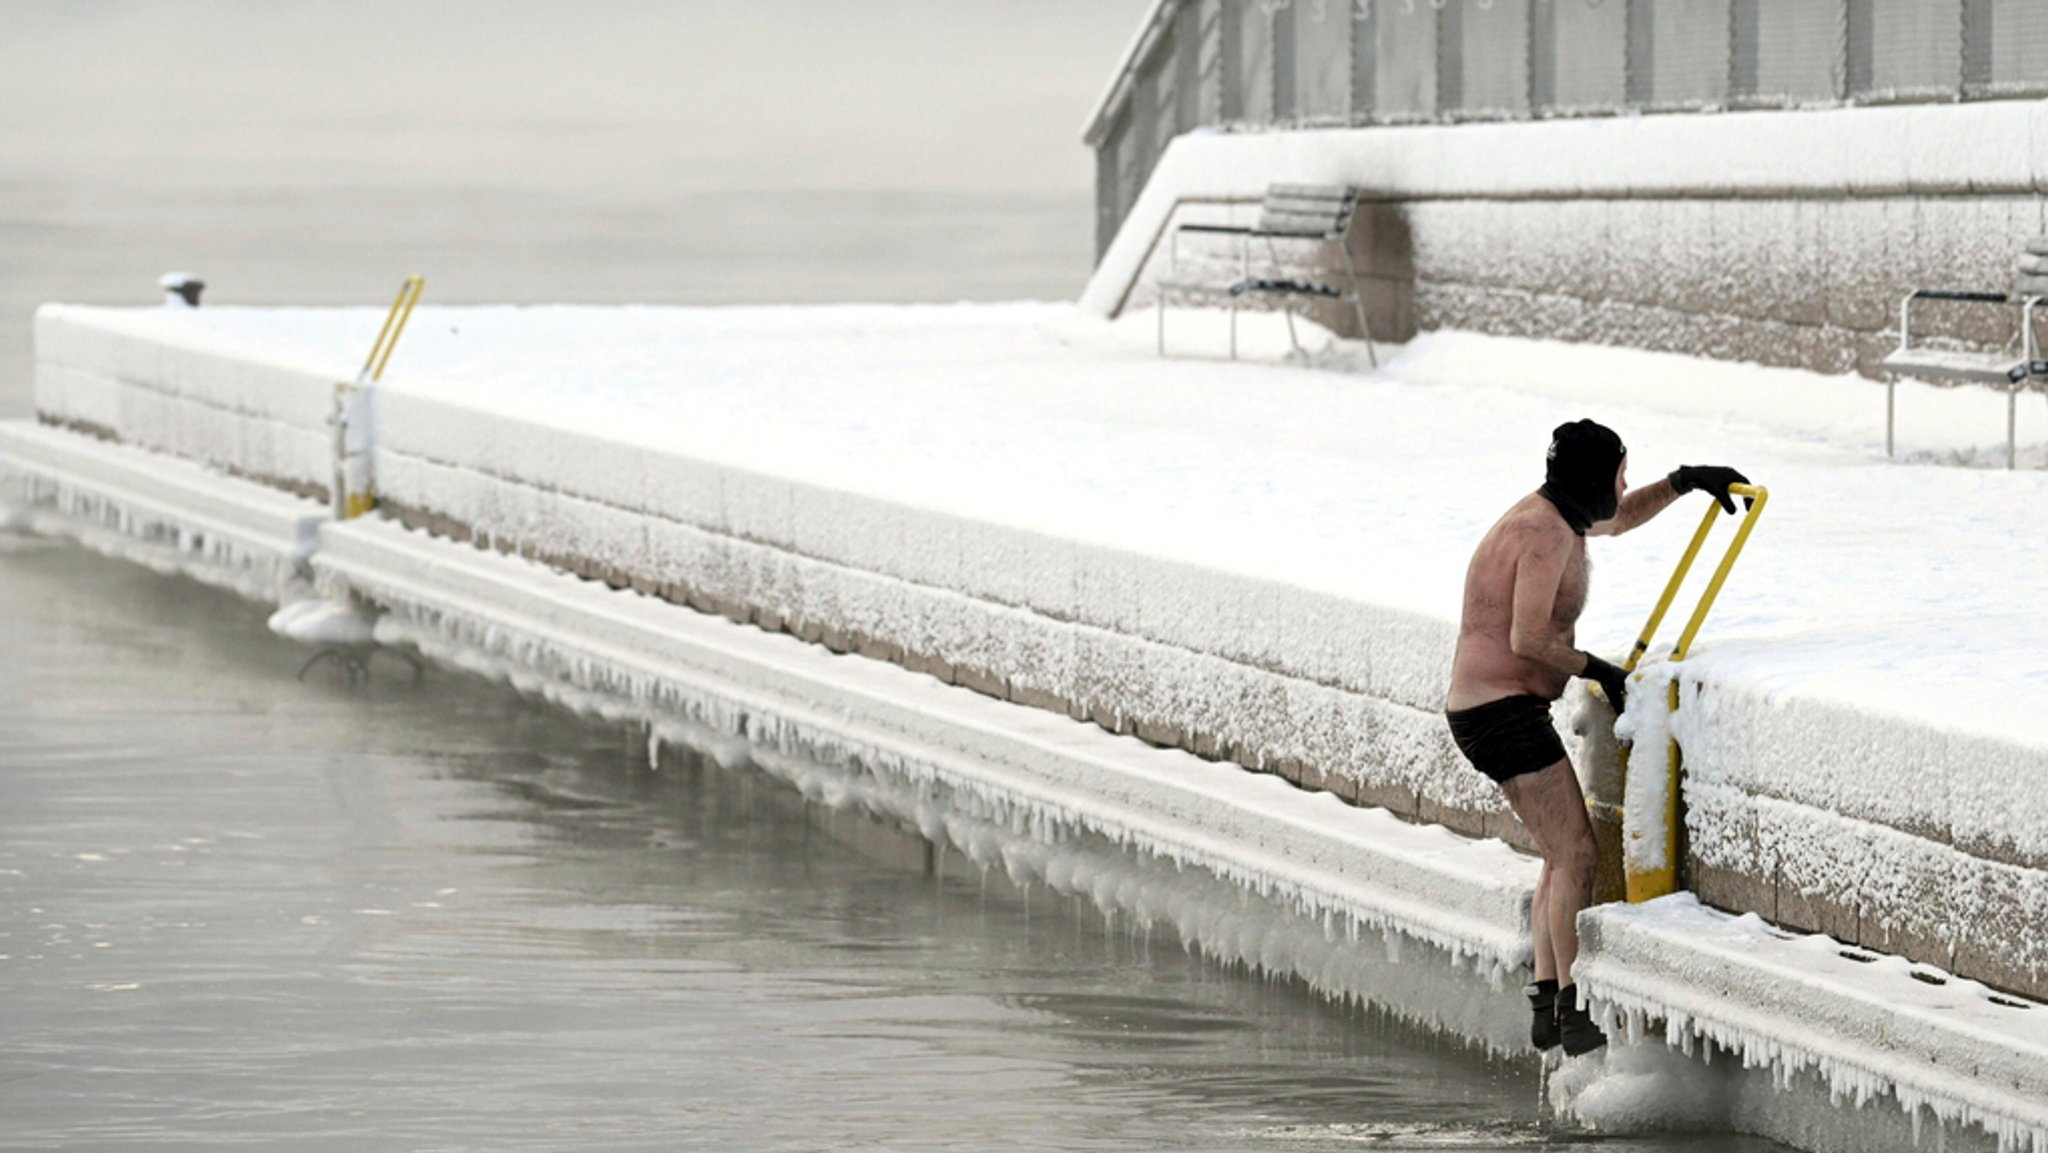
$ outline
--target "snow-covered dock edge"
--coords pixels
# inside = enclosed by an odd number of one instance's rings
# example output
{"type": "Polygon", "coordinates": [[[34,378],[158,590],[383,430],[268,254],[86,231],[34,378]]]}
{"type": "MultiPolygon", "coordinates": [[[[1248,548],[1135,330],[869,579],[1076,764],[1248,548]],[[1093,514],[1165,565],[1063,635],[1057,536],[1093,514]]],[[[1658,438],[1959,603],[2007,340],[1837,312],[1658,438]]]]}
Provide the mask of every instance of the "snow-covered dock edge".
{"type": "MultiPolygon", "coordinates": [[[[866,806],[936,839],[973,827],[1012,833],[969,852],[1029,877],[1038,846],[1084,837],[1115,842],[1174,869],[1217,878],[1315,928],[1287,935],[1154,906],[1203,948],[1306,978],[1331,994],[1366,997],[1403,1017],[1508,1052],[1517,1047],[1511,972],[1524,953],[1522,919],[1534,868],[1498,842],[1475,841],[1071,720],[962,689],[881,662],[848,655],[373,518],[335,525],[313,503],[162,456],[44,426],[0,424],[0,466],[29,504],[28,527],[71,535],[102,551],[227,585],[259,601],[285,597],[311,577],[330,595],[355,597],[381,609],[377,638],[513,682],[564,704],[647,721],[656,740],[748,742],[762,766],[831,765],[825,799],[866,806]],[[1448,983],[1424,973],[1463,967],[1468,976],[1448,983]]],[[[1742,1126],[1814,1149],[1854,1148],[1916,1140],[1925,1113],[1958,1145],[2048,1150],[2048,1009],[1996,996],[1968,981],[1931,986],[1926,969],[1846,958],[1830,939],[1776,933],[1744,918],[1731,946],[1725,917],[1702,909],[1614,909],[1588,914],[1585,983],[1617,1026],[1638,1031],[1655,1020],[1680,1047],[1705,1039],[1772,1073],[1771,1103],[1744,1107],[1742,1126]],[[1854,1121],[1816,1127],[1799,1102],[1893,1100],[1900,1109],[1858,1112],[1854,1121]]],[[[1134,898],[1107,881],[1106,907],[1134,898]]]]}

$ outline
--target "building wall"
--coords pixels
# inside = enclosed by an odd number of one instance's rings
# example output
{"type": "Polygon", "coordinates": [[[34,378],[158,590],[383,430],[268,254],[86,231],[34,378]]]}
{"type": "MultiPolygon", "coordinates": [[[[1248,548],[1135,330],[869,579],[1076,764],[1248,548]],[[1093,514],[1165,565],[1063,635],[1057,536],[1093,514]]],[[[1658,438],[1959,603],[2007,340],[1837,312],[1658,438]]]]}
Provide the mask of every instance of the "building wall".
{"type": "Polygon", "coordinates": [[[1152,125],[1148,147],[1127,156],[1134,173],[1100,209],[1103,220],[1121,222],[1172,135],[1204,126],[1234,131],[1615,115],[1619,113],[1686,113],[2048,95],[2048,5],[2032,0],[1440,0],[1167,0],[1154,42],[1141,50],[1085,138],[1100,152],[1128,149],[1128,124],[1152,125]],[[1157,109],[1167,97],[1186,103],[1163,131],[1157,109]]]}

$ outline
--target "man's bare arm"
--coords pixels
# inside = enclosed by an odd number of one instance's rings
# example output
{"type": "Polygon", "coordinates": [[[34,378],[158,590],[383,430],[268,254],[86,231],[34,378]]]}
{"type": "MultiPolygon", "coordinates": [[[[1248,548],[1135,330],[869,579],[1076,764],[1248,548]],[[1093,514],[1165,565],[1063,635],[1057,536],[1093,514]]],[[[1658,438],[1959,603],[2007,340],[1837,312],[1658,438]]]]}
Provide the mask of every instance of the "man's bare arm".
{"type": "Polygon", "coordinates": [[[1641,526],[1653,518],[1676,500],[1679,494],[1668,477],[1629,491],[1623,498],[1616,515],[1608,520],[1595,523],[1587,529],[1587,536],[1619,535],[1641,526]]]}
{"type": "Polygon", "coordinates": [[[1571,542],[1561,522],[1556,532],[1532,530],[1527,533],[1526,546],[1516,563],[1509,645],[1514,655],[1576,677],[1586,668],[1586,656],[1574,648],[1557,629],[1554,618],[1555,601],[1570,554],[1571,542]]]}

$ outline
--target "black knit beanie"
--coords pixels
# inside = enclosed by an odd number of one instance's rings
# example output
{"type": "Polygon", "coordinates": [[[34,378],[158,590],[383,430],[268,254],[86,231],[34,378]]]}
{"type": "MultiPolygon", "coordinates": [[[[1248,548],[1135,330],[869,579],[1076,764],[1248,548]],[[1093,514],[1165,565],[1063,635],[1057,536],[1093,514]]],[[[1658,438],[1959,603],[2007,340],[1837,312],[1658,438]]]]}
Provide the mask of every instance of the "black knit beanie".
{"type": "Polygon", "coordinates": [[[1548,451],[1545,482],[1538,492],[1552,502],[1577,534],[1583,535],[1591,524],[1612,518],[1618,509],[1613,485],[1627,450],[1616,433],[1588,418],[1557,426],[1548,451]]]}

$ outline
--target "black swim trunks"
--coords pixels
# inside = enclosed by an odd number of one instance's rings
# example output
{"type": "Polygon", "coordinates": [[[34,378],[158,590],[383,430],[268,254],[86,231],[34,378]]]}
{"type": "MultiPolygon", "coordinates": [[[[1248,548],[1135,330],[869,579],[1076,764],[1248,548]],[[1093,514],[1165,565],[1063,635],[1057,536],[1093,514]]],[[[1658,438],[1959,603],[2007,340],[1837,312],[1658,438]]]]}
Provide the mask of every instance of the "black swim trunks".
{"type": "Polygon", "coordinates": [[[1551,722],[1550,700],[1524,693],[1446,714],[1455,743],[1475,767],[1497,782],[1543,769],[1566,757],[1564,746],[1551,722]]]}

